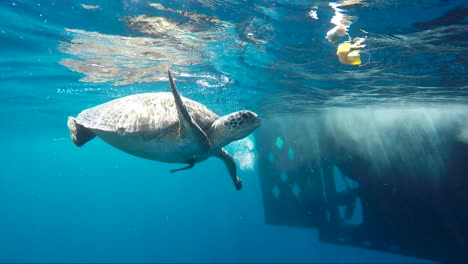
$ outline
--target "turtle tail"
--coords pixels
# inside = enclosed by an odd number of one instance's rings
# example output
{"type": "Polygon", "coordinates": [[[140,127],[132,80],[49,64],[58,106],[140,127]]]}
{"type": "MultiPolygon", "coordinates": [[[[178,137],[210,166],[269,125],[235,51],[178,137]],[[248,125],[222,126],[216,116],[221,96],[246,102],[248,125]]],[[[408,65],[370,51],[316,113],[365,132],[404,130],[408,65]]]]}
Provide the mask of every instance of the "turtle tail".
{"type": "Polygon", "coordinates": [[[74,144],[79,147],[83,146],[84,144],[92,139],[96,136],[91,130],[77,123],[75,119],[73,117],[69,117],[68,120],[67,124],[70,132],[71,138],[74,144]]]}

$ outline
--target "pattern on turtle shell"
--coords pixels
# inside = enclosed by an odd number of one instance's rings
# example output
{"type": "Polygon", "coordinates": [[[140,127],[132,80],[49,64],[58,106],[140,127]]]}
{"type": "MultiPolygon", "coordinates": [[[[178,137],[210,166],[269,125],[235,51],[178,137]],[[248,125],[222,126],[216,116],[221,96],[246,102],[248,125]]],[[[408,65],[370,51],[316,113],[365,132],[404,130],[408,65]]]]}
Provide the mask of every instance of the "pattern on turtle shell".
{"type": "MultiPolygon", "coordinates": [[[[113,100],[103,104],[85,110],[80,113],[76,119],[78,123],[88,128],[112,132],[116,132],[120,134],[141,133],[155,133],[162,132],[166,129],[175,126],[179,121],[177,111],[172,93],[166,92],[158,93],[146,93],[133,95],[113,100]]],[[[193,120],[199,125],[202,130],[207,130],[218,117],[216,114],[203,105],[190,99],[181,97],[188,110],[193,120]]]]}

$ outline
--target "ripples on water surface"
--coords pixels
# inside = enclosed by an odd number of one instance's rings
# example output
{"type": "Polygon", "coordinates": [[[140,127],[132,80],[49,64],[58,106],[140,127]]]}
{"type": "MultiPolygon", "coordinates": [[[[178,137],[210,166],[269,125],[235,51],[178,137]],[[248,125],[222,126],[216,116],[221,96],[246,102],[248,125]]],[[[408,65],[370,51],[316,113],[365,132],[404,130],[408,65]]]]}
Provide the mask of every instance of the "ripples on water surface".
{"type": "Polygon", "coordinates": [[[326,32],[335,26],[330,22],[335,14],[327,1],[151,1],[123,0],[119,1],[2,1],[0,5],[3,14],[0,26],[2,79],[6,81],[25,80],[34,80],[48,84],[31,91],[14,91],[2,95],[4,101],[10,102],[17,97],[47,97],[58,103],[68,103],[79,98],[91,104],[111,98],[139,92],[167,90],[165,69],[170,66],[176,73],[181,91],[185,95],[204,102],[215,110],[225,112],[241,107],[254,109],[265,115],[273,115],[278,112],[301,111],[330,106],[349,106],[378,104],[449,103],[467,103],[466,67],[468,50],[465,1],[353,1],[341,2],[340,12],[349,22],[350,37],[366,38],[361,54],[363,63],[359,66],[341,65],[335,53],[338,44],[327,41],[326,32]]]}

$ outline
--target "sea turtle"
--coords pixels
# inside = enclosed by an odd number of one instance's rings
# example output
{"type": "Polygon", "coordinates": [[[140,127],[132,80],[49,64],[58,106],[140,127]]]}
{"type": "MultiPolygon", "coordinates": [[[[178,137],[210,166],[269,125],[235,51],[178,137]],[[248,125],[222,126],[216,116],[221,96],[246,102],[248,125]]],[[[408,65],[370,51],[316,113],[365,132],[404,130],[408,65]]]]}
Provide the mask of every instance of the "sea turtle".
{"type": "Polygon", "coordinates": [[[73,143],[80,147],[96,136],[113,146],[129,154],[139,157],[162,162],[189,164],[185,167],[171,170],[173,172],[193,168],[195,163],[203,161],[210,157],[218,157],[224,162],[237,190],[242,189],[242,183],[236,174],[236,165],[233,158],[223,147],[231,142],[244,138],[253,132],[260,124],[260,119],[254,112],[246,110],[236,112],[220,117],[203,105],[190,99],[180,96],[172,77],[171,73],[168,69],[169,81],[172,93],[168,92],[162,92],[135,94],[117,99],[82,111],[76,118],[68,117],[68,125],[73,143]]]}

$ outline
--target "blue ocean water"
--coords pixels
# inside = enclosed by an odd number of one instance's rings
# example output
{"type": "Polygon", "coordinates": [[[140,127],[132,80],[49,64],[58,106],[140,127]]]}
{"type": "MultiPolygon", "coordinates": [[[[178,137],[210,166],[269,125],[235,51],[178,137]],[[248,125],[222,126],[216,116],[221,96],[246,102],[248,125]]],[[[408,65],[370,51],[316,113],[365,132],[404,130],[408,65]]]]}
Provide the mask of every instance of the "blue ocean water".
{"type": "Polygon", "coordinates": [[[220,115],[243,109],[252,109],[263,119],[303,114],[333,107],[405,106],[422,105],[445,107],[465,107],[468,101],[467,78],[467,6],[464,0],[405,1],[401,0],[364,1],[339,1],[335,7],[326,1],[268,1],[206,0],[202,1],[84,0],[80,1],[2,0],[0,4],[0,140],[1,144],[0,203],[0,262],[387,262],[430,262],[424,259],[318,242],[317,230],[266,224],[253,135],[227,146],[235,158],[245,188],[236,192],[221,160],[210,159],[187,171],[171,174],[172,165],[137,158],[119,151],[96,138],[80,149],[71,142],[66,122],[68,116],[76,116],[81,110],[122,96],[144,92],[168,91],[166,68],[171,67],[181,94],[204,104],[220,115]],[[325,35],[336,26],[335,16],[346,28],[350,38],[362,38],[361,65],[344,65],[336,54],[338,46],[349,37],[340,35],[338,41],[328,41],[325,35]]]}

